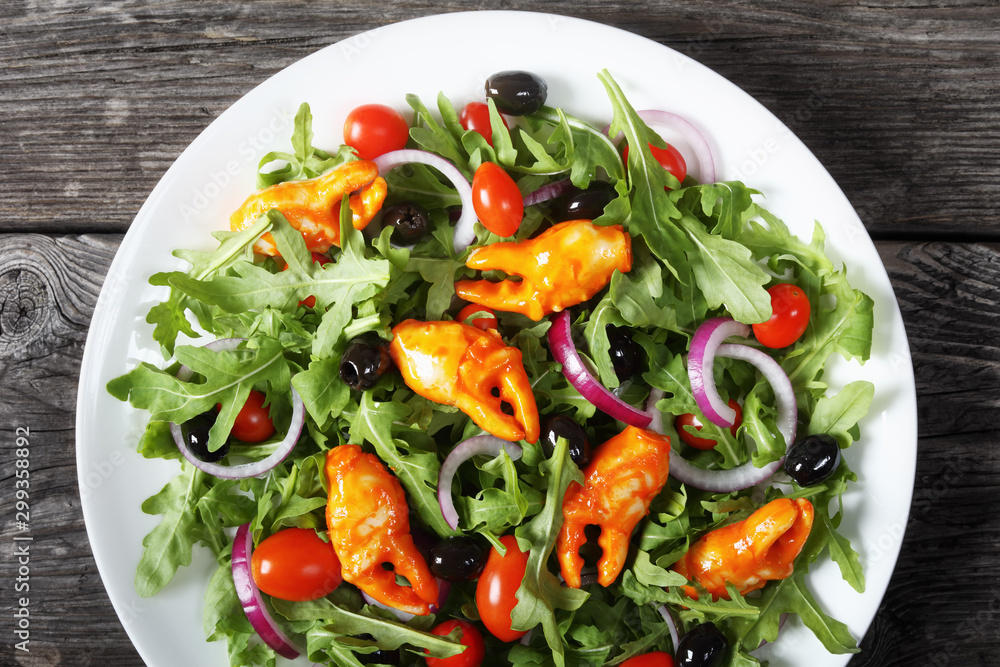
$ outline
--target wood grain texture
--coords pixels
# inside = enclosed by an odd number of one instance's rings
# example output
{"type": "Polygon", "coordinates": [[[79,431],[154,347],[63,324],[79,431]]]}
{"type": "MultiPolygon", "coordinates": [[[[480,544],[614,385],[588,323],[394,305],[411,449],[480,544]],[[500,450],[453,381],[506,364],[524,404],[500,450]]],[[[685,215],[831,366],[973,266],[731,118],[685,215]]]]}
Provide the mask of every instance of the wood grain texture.
{"type": "MultiPolygon", "coordinates": [[[[622,3],[559,0],[543,9],[620,27],[685,52],[741,86],[783,120],[826,165],[859,211],[889,270],[906,324],[918,387],[920,447],[913,509],[898,565],[884,603],[852,666],[993,664],[1000,645],[1000,556],[1000,447],[997,419],[1000,399],[1000,215],[995,204],[1000,191],[1000,7],[991,0],[827,0],[805,3],[788,0],[692,0],[622,3]]],[[[73,445],[74,407],[82,345],[100,286],[117,246],[142,202],[170,164],[210,121],[269,75],[328,44],[386,23],[447,11],[496,8],[485,2],[424,3],[324,2],[113,2],[6,0],[0,2],[0,346],[0,508],[5,519],[13,515],[11,434],[18,425],[32,430],[33,597],[32,655],[15,656],[10,640],[11,595],[0,596],[0,667],[67,665],[133,666],[141,664],[108,601],[90,553],[80,511],[73,445]]],[[[0,551],[0,581],[7,592],[14,573],[9,546],[0,551]]],[[[538,3],[504,2],[503,9],[539,10],[538,3]]],[[[0,543],[10,545],[14,527],[0,522],[0,543]]]]}

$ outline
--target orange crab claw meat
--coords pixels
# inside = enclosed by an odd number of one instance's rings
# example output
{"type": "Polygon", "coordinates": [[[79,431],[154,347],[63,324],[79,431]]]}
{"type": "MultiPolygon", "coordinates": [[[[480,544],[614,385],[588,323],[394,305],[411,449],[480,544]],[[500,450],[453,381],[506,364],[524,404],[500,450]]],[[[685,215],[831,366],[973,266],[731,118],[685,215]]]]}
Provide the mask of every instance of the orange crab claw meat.
{"type": "MultiPolygon", "coordinates": [[[[340,244],[340,202],[343,196],[349,195],[349,203],[353,213],[353,226],[357,229],[364,229],[380,209],[387,192],[387,183],[378,174],[378,169],[373,161],[356,160],[313,179],[279,183],[254,193],[231,215],[230,224],[234,232],[248,227],[270,209],[278,209],[294,228],[302,233],[308,249],[313,252],[326,252],[332,246],[340,244]]],[[[277,256],[278,252],[272,236],[267,232],[255,243],[254,250],[261,254],[277,256]]]]}
{"type": "Polygon", "coordinates": [[[497,310],[521,313],[534,320],[539,320],[546,315],[586,301],[608,284],[615,270],[625,273],[631,269],[631,238],[620,225],[598,226],[587,220],[574,220],[556,224],[535,238],[518,242],[503,242],[477,248],[469,256],[465,266],[479,270],[500,270],[516,278],[493,282],[486,280],[463,280],[455,284],[456,293],[462,299],[497,310]]]}
{"type": "Polygon", "coordinates": [[[410,319],[396,325],[392,331],[394,337],[390,347],[390,354],[406,385],[413,391],[429,400],[459,408],[484,430],[502,439],[536,441],[540,430],[538,412],[530,382],[524,369],[520,349],[506,346],[496,330],[484,331],[473,326],[453,321],[422,322],[410,319]],[[510,406],[512,414],[504,412],[504,403],[510,406]]]}
{"type": "Polygon", "coordinates": [[[326,466],[329,489],[327,508],[327,522],[330,539],[342,567],[343,578],[383,604],[416,615],[427,615],[438,600],[438,585],[425,560],[416,547],[410,533],[408,508],[402,486],[376,456],[362,451],[360,447],[348,444],[336,447],[328,452],[326,466]],[[411,586],[397,584],[397,575],[405,578],[411,586]]]}
{"type": "Polygon", "coordinates": [[[632,531],[648,512],[650,504],[667,482],[669,471],[670,441],[668,437],[649,430],[628,426],[619,434],[607,441],[595,450],[593,459],[584,472],[584,485],[572,481],[566,492],[563,505],[564,522],[558,539],[557,550],[562,576],[569,587],[580,588],[582,561],[579,551],[586,540],[584,530],[587,525],[597,525],[602,530],[598,542],[604,552],[598,564],[598,582],[606,587],[613,583],[624,565],[632,531]]]}
{"type": "MultiPolygon", "coordinates": [[[[701,537],[672,568],[701,586],[715,598],[730,598],[726,583],[730,583],[742,594],[762,588],[770,580],[782,580],[792,575],[795,559],[801,551],[811,531],[814,513],[812,504],[806,499],[778,498],[758,509],[746,519],[712,531],[701,537]]],[[[683,589],[690,598],[697,599],[698,595],[693,587],[688,586],[683,589]]]]}

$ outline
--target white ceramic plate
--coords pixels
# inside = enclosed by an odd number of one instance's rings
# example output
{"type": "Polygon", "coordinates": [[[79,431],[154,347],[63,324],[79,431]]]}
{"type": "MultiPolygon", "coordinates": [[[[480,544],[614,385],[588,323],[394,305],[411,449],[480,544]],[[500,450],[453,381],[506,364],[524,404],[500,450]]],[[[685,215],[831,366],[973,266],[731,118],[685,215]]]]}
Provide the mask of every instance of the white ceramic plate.
{"type": "MultiPolygon", "coordinates": [[[[83,360],[77,415],[78,468],[84,515],[98,567],[119,617],[143,659],[152,667],[227,665],[223,643],[206,644],[201,627],[202,597],[214,564],[206,550],[197,549],[194,563],[153,599],[140,599],[132,588],[143,537],[160,519],[140,512],[141,501],[159,490],[179,470],[176,462],[146,461],[134,452],[146,416],[107,395],[104,384],[143,361],[163,363],[144,316],[166,293],[146,283],[152,273],[180,267],[169,251],[179,247],[209,249],[215,245],[209,232],[227,228],[229,215],[253,189],[256,162],[268,150],[288,150],[293,115],[303,100],[312,106],[316,146],[331,148],[343,141],[340,132],[346,112],[361,103],[380,102],[405,110],[404,93],[417,93],[430,105],[442,89],[457,106],[481,97],[486,76],[504,69],[525,69],[541,75],[549,84],[548,102],[601,126],[611,118],[610,105],[595,73],[607,67],[636,108],[661,108],[682,114],[706,132],[717,154],[719,180],[743,179],[766,195],[766,205],[802,237],[810,236],[814,218],[824,223],[831,257],[847,262],[852,283],[875,298],[876,334],[872,360],[864,366],[837,363],[827,376],[833,387],[861,377],[876,384],[876,400],[863,424],[864,438],[846,453],[860,481],[845,499],[847,517],[841,529],[865,560],[868,588],[858,595],[844,583],[830,562],[810,573],[812,589],[828,612],[847,623],[860,640],[879,606],[897,557],[912,493],[916,448],[915,390],[907,343],[899,311],[880,258],[853,208],[821,164],[783,124],[739,88],[693,60],[659,44],[604,25],[552,15],[506,12],[444,14],[387,26],[337,43],[296,63],[253,90],[213,122],[176,160],[140,210],[112,265],[96,309],[83,360]],[[502,48],[481,48],[485,36],[505,42],[502,48]]],[[[849,656],[830,656],[808,631],[791,623],[775,645],[763,648],[774,665],[846,665],[849,656]]]]}

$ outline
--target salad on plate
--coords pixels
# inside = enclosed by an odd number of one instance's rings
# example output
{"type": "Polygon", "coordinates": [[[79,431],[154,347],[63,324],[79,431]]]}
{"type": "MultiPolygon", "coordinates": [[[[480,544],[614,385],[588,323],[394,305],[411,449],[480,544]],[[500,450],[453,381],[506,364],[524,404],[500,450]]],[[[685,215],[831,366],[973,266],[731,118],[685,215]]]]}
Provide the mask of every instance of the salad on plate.
{"type": "Polygon", "coordinates": [[[395,108],[367,103],[347,115],[343,145],[327,150],[313,145],[312,114],[306,104],[297,113],[290,151],[262,155],[256,183],[211,252],[174,250],[191,268],[151,276],[165,296],[148,313],[164,364],[143,363],[107,384],[110,394],[150,414],[137,450],[143,457],[179,460],[180,474],[141,505],[161,522],[144,539],[134,585],[141,597],[158,594],[199,547],[211,550],[219,567],[205,584],[203,625],[208,641],[226,641],[231,665],[268,665],[301,655],[324,665],[409,664],[455,667],[495,664],[744,666],[764,664],[753,654],[796,615],[832,654],[858,651],[847,626],[826,614],[809,589],[807,573],[817,559],[832,559],[851,588],[865,590],[859,556],[839,530],[852,473],[840,452],[857,440],[875,388],[861,379],[831,390],[823,378],[830,357],[867,361],[872,344],[873,304],[825,254],[821,224],[803,241],[763,207],[751,186],[717,178],[712,150],[693,120],[662,110],[636,111],[609,72],[598,73],[614,111],[607,128],[594,127],[548,102],[546,81],[527,71],[505,71],[488,78],[485,97],[458,108],[442,93],[431,107],[410,94],[411,122],[395,108]],[[658,131],[683,138],[679,149],[663,140],[658,131]]]}

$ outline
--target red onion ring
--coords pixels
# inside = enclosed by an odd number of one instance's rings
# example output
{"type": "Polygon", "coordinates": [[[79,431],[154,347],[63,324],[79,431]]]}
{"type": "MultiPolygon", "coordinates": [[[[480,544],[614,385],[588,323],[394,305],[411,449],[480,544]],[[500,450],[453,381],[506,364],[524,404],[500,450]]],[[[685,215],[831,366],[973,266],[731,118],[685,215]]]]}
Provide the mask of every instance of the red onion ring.
{"type": "Polygon", "coordinates": [[[456,167],[448,160],[427,151],[412,149],[403,149],[386,153],[374,159],[380,173],[384,174],[396,167],[410,163],[419,163],[435,168],[452,183],[462,202],[461,214],[455,225],[453,243],[456,253],[462,253],[475,239],[475,224],[477,220],[473,204],[471,185],[456,167]]]}
{"type": "Polygon", "coordinates": [[[714,359],[719,345],[726,339],[732,336],[739,336],[745,338],[750,335],[750,327],[727,317],[716,317],[705,321],[698,327],[690,343],[688,362],[688,371],[692,392],[696,402],[707,419],[718,426],[731,427],[735,422],[735,411],[722,400],[716,387],[713,374],[714,359]]]}
{"type": "MultiPolygon", "coordinates": [[[[688,120],[674,113],[661,110],[638,110],[637,115],[648,125],[658,125],[669,128],[677,132],[688,143],[695,154],[699,168],[697,179],[702,184],[716,183],[716,161],[710,145],[705,136],[688,120]]],[[[609,131],[610,125],[603,130],[606,135],[609,131]]]]}
{"type": "MultiPolygon", "coordinates": [[[[713,492],[726,493],[742,490],[761,483],[779,470],[785,457],[759,468],[750,461],[728,470],[708,470],[694,465],[675,450],[671,450],[670,461],[670,475],[686,485],[713,492]]],[[[786,443],[786,450],[794,442],[797,426],[797,404],[791,382],[779,364],[766,353],[746,345],[726,344],[719,347],[717,356],[747,361],[755,366],[770,383],[775,394],[778,415],[777,426],[786,443]]],[[[650,392],[647,408],[652,419],[649,429],[663,434],[662,414],[655,405],[665,394],[662,390],[654,388],[650,392]]]]}
{"type": "Polygon", "coordinates": [[[559,197],[571,191],[573,187],[571,180],[567,178],[547,184],[532,192],[524,196],[523,201],[524,208],[537,204],[559,197]]]}
{"type": "Polygon", "coordinates": [[[251,625],[265,643],[283,657],[290,659],[298,658],[300,652],[289,638],[276,623],[266,607],[260,591],[253,579],[251,564],[251,556],[253,548],[250,524],[246,523],[240,526],[237,530],[232,549],[232,571],[236,592],[251,625]]]}
{"type": "Polygon", "coordinates": [[[562,366],[562,372],[569,382],[582,396],[611,417],[626,424],[646,429],[651,420],[651,415],[623,401],[603,386],[588,370],[572,341],[570,326],[570,316],[568,311],[562,311],[551,318],[552,325],[547,333],[548,343],[554,357],[562,366]]]}
{"type": "Polygon", "coordinates": [[[666,605],[662,605],[657,609],[666,622],[671,639],[672,640],[673,650],[676,654],[680,636],[678,627],[674,618],[668,607],[666,605]]]}
{"type": "MultiPolygon", "coordinates": [[[[289,428],[284,438],[277,445],[275,451],[265,458],[258,461],[230,466],[214,463],[206,462],[195,456],[187,446],[181,426],[175,423],[170,422],[170,431],[176,445],[185,459],[197,468],[220,479],[240,479],[259,476],[269,471],[281,463],[291,453],[298,441],[305,424],[305,414],[304,403],[295,388],[290,386],[293,409],[289,428]]],[[[203,346],[217,352],[236,349],[245,339],[231,338],[213,341],[203,346]]],[[[181,381],[188,381],[193,376],[193,372],[189,367],[181,365],[176,376],[181,381]]]]}
{"type": "Polygon", "coordinates": [[[485,434],[467,439],[455,447],[447,456],[441,466],[438,477],[438,498],[441,511],[446,521],[453,530],[457,530],[459,521],[458,511],[455,507],[451,489],[453,478],[459,466],[464,462],[476,455],[484,454],[495,457],[505,450],[513,460],[519,459],[523,453],[520,446],[490,435],[485,434]]]}

